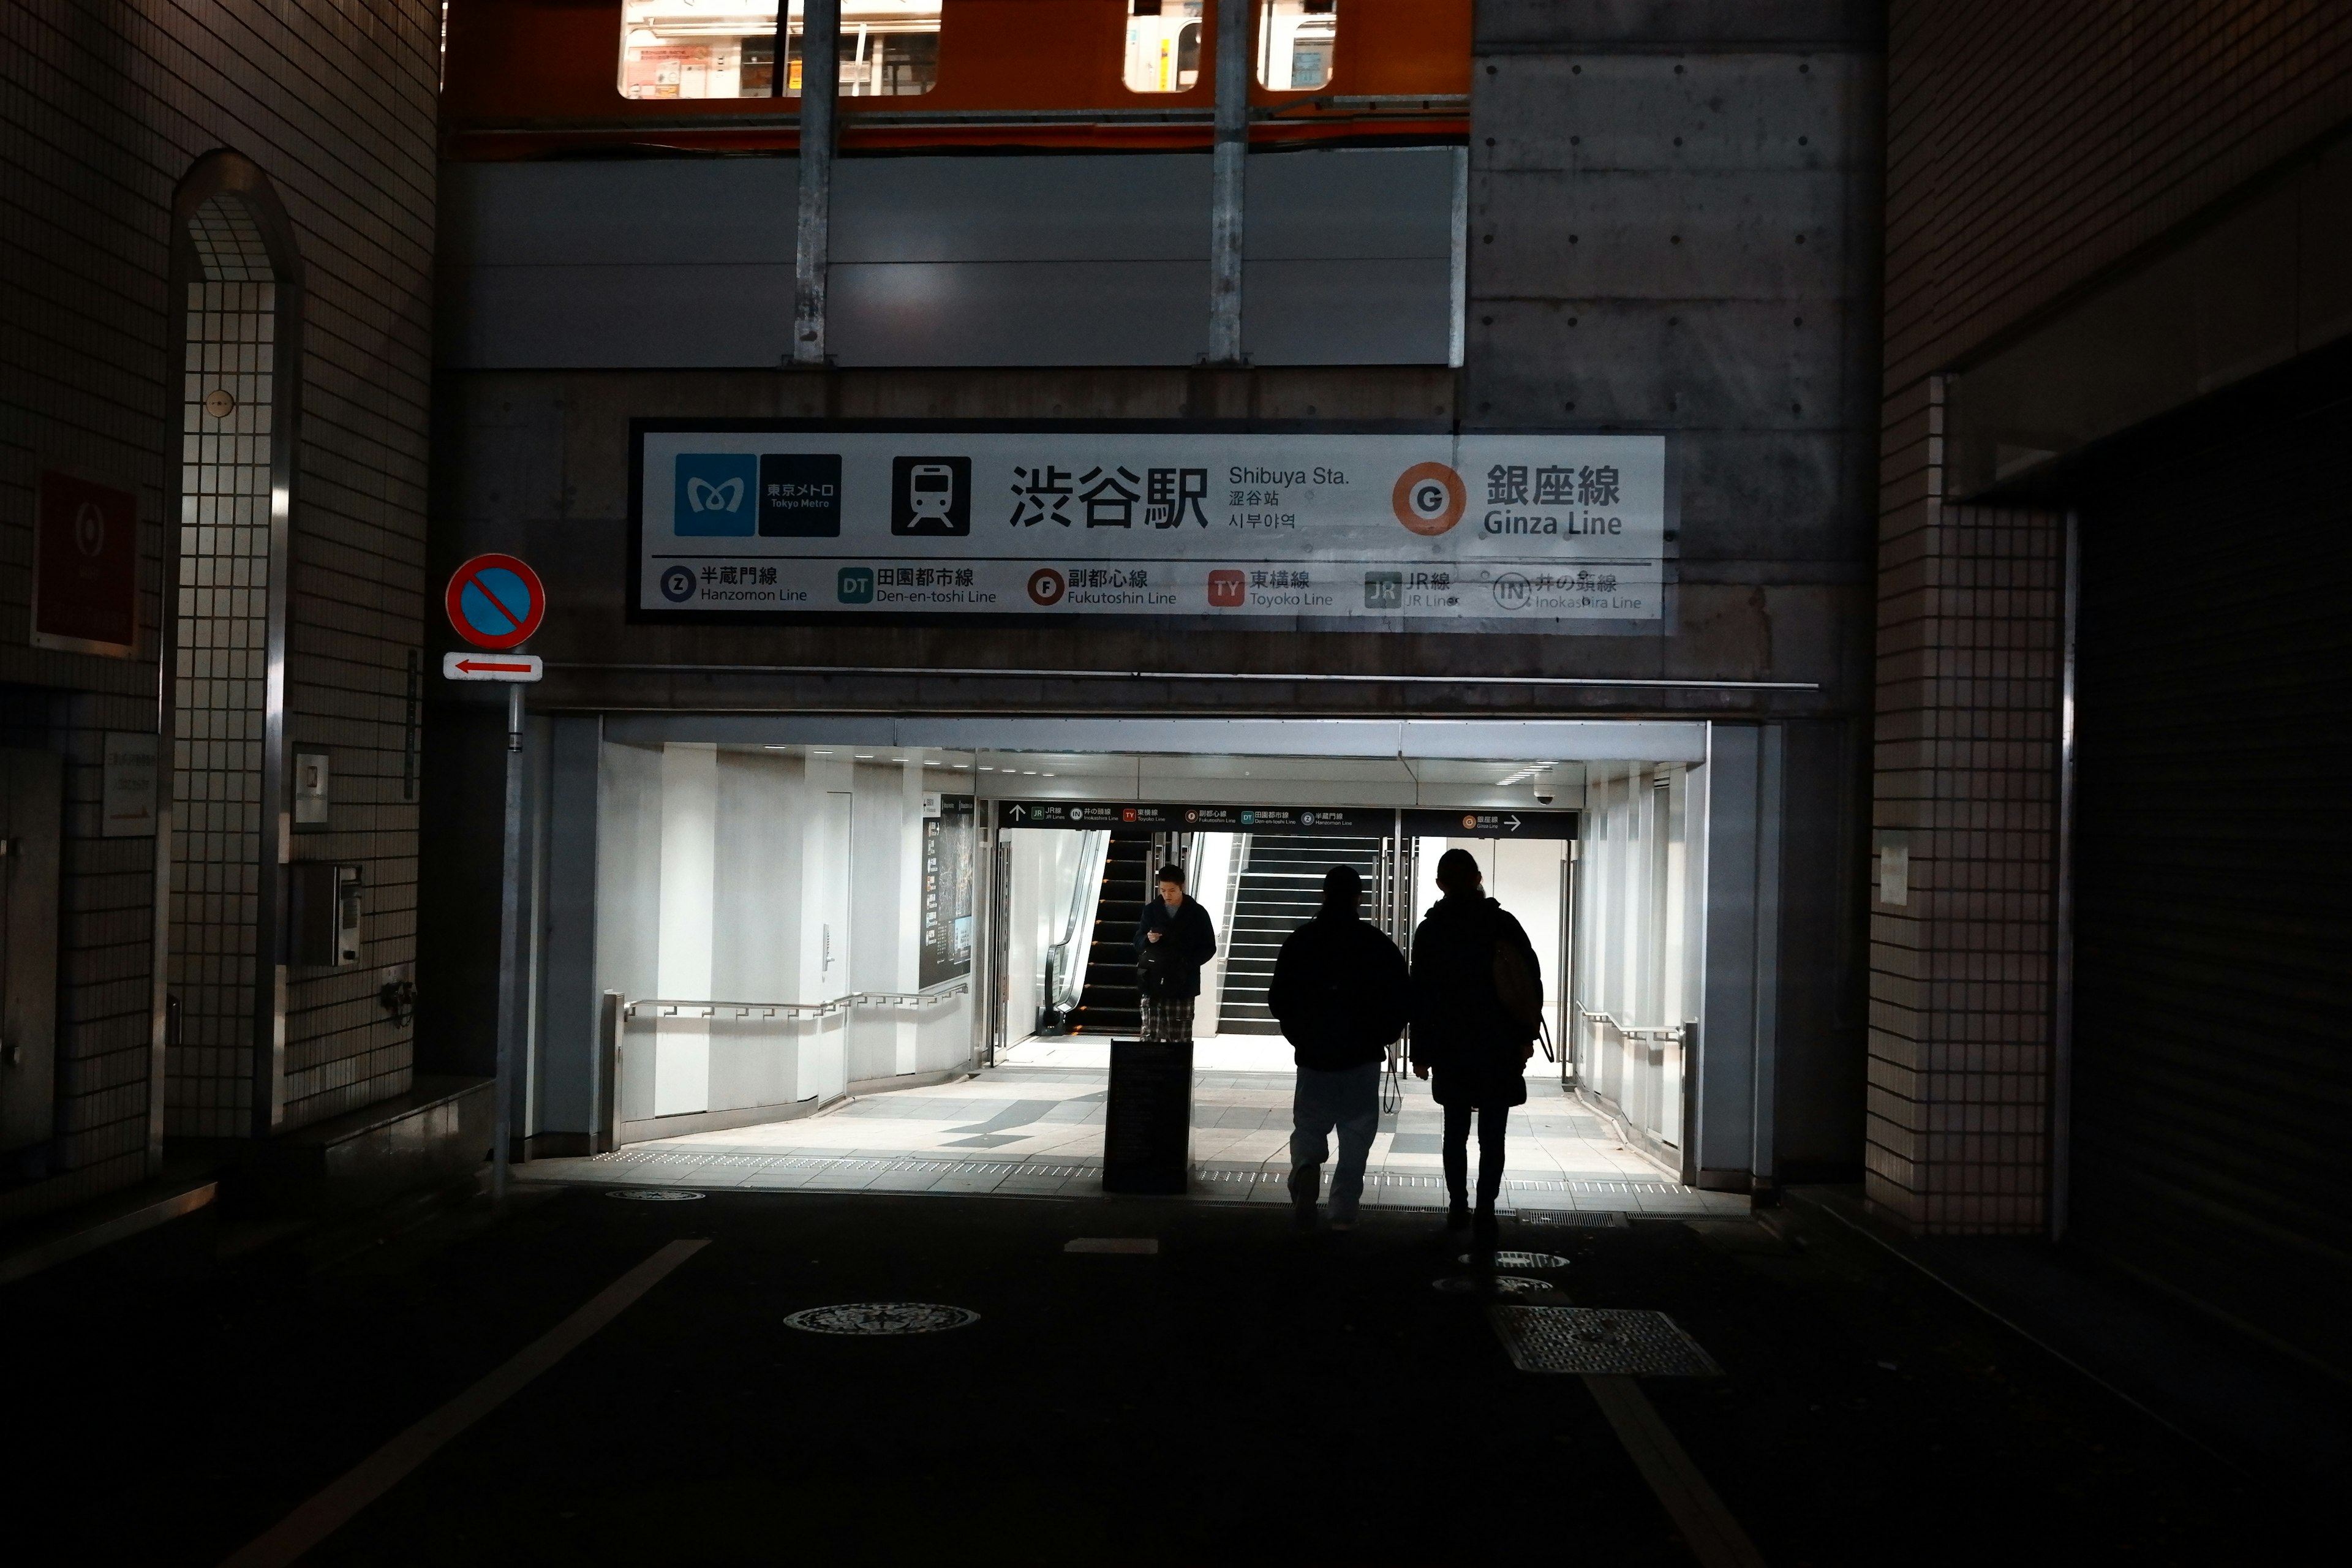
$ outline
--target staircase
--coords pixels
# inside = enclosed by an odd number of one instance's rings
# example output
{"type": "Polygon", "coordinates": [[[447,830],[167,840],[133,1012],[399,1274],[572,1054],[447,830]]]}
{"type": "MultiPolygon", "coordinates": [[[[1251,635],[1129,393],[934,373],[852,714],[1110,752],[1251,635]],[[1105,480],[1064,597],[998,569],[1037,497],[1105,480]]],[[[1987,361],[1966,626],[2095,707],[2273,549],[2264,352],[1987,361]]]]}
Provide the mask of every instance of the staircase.
{"type": "Polygon", "coordinates": [[[1230,931],[1221,933],[1227,959],[1217,1034],[1279,1036],[1281,1027],[1265,1005],[1275,963],[1283,942],[1320,910],[1322,879],[1332,867],[1346,863],[1364,877],[1368,900],[1375,886],[1381,840],[1376,837],[1256,835],[1250,839],[1247,865],[1241,874],[1230,931]]]}
{"type": "Polygon", "coordinates": [[[1070,1033],[1135,1034],[1141,1028],[1133,935],[1148,899],[1151,897],[1149,833],[1123,836],[1115,830],[1109,838],[1080,999],[1069,1020],[1070,1033]]]}

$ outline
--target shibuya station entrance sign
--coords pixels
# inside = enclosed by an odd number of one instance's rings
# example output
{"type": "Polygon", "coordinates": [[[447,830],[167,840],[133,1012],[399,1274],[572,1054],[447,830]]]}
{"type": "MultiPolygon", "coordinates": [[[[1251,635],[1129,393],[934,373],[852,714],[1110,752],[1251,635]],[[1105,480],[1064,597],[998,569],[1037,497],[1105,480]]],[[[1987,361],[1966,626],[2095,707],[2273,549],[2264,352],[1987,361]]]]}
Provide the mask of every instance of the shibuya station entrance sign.
{"type": "Polygon", "coordinates": [[[1662,616],[1662,563],[1674,516],[1665,437],[1323,431],[1219,432],[1151,425],[1075,424],[1053,427],[639,422],[634,427],[632,615],[651,619],[890,616],[1346,623],[1362,629],[1491,629],[1497,624],[1658,621],[1662,616]]]}

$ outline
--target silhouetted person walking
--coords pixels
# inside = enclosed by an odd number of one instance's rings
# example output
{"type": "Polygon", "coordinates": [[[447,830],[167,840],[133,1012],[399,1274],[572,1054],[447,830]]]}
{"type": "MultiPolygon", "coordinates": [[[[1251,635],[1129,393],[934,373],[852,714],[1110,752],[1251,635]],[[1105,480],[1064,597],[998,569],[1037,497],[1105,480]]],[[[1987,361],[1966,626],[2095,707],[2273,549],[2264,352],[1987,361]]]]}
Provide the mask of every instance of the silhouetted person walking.
{"type": "Polygon", "coordinates": [[[1137,952],[1142,1038],[1152,1041],[1188,1042],[1192,1038],[1194,1005],[1201,989],[1201,968],[1218,950],[1213,924],[1205,910],[1185,893],[1183,870],[1173,864],[1161,867],[1157,878],[1158,897],[1147,901],[1133,941],[1137,952]]]}
{"type": "Polygon", "coordinates": [[[1485,893],[1477,862],[1466,850],[1454,848],[1441,856],[1435,876],[1443,895],[1425,915],[1413,938],[1411,1057],[1417,1078],[1433,1078],[1433,1096],[1444,1110],[1443,1163],[1449,1194],[1448,1228],[1459,1229],[1471,1223],[1465,1197],[1468,1132],[1475,1110],[1479,1132],[1476,1236],[1490,1244],[1496,1236],[1495,1206],[1503,1173],[1507,1109],[1526,1102],[1524,1067],[1531,1056],[1541,1007],[1541,969],[1520,923],[1485,893]]]}
{"type": "Polygon", "coordinates": [[[1294,1048],[1297,1066],[1289,1190],[1300,1223],[1312,1225],[1328,1132],[1337,1126],[1338,1156],[1328,1195],[1333,1229],[1349,1230],[1356,1222],[1368,1153],[1379,1126],[1379,1078],[1390,1045],[1402,1033],[1410,1002],[1410,980],[1403,958],[1389,937],[1360,917],[1363,879],[1354,868],[1340,865],[1326,873],[1319,914],[1286,939],[1276,960],[1267,1002],[1294,1048]]]}

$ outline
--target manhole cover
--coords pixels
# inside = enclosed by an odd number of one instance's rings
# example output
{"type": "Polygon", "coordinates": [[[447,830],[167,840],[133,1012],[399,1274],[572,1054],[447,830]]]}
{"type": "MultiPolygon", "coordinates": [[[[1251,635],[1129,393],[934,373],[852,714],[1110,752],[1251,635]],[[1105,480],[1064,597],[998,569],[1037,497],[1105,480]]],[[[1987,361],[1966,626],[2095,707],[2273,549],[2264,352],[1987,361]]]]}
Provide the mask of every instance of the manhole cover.
{"type": "MultiPolygon", "coordinates": [[[[1498,1270],[1514,1269],[1547,1270],[1569,1267],[1569,1259],[1556,1255],[1521,1251],[1497,1251],[1491,1257],[1491,1267],[1498,1270]]],[[[1464,1254],[1456,1261],[1465,1266],[1471,1266],[1480,1261],[1476,1255],[1464,1254]]]]}
{"type": "Polygon", "coordinates": [[[1488,1313],[1516,1367],[1529,1373],[1704,1376],[1719,1375],[1720,1370],[1705,1351],[1664,1314],[1657,1311],[1496,1304],[1488,1313]]]}
{"type": "Polygon", "coordinates": [[[1473,1293],[1486,1292],[1500,1296],[1532,1296],[1551,1294],[1554,1289],[1549,1282],[1519,1276],[1499,1275],[1487,1280],[1473,1276],[1457,1276],[1443,1278],[1433,1281],[1433,1289],[1450,1293],[1473,1293]]]}
{"type": "Polygon", "coordinates": [[[706,1196],[704,1192],[688,1189],[649,1188],[625,1188],[609,1190],[608,1197],[629,1201],[660,1203],[700,1200],[706,1196]]]}
{"type": "Polygon", "coordinates": [[[977,1321],[980,1314],[966,1309],[942,1304],[914,1302],[861,1302],[808,1309],[789,1315],[783,1320],[788,1326],[806,1331],[846,1335],[899,1335],[932,1332],[961,1327],[977,1321]]]}

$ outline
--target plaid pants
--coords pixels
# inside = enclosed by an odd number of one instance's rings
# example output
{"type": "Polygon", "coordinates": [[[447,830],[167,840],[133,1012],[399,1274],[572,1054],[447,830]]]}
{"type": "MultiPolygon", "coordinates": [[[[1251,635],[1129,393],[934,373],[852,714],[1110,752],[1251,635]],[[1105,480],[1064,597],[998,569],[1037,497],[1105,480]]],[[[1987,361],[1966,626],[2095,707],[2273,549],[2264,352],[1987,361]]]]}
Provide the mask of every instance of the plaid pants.
{"type": "Polygon", "coordinates": [[[1139,997],[1143,1040],[1158,1042],[1190,1041],[1192,1037],[1193,1017],[1196,998],[1157,997],[1146,995],[1139,997]]]}

